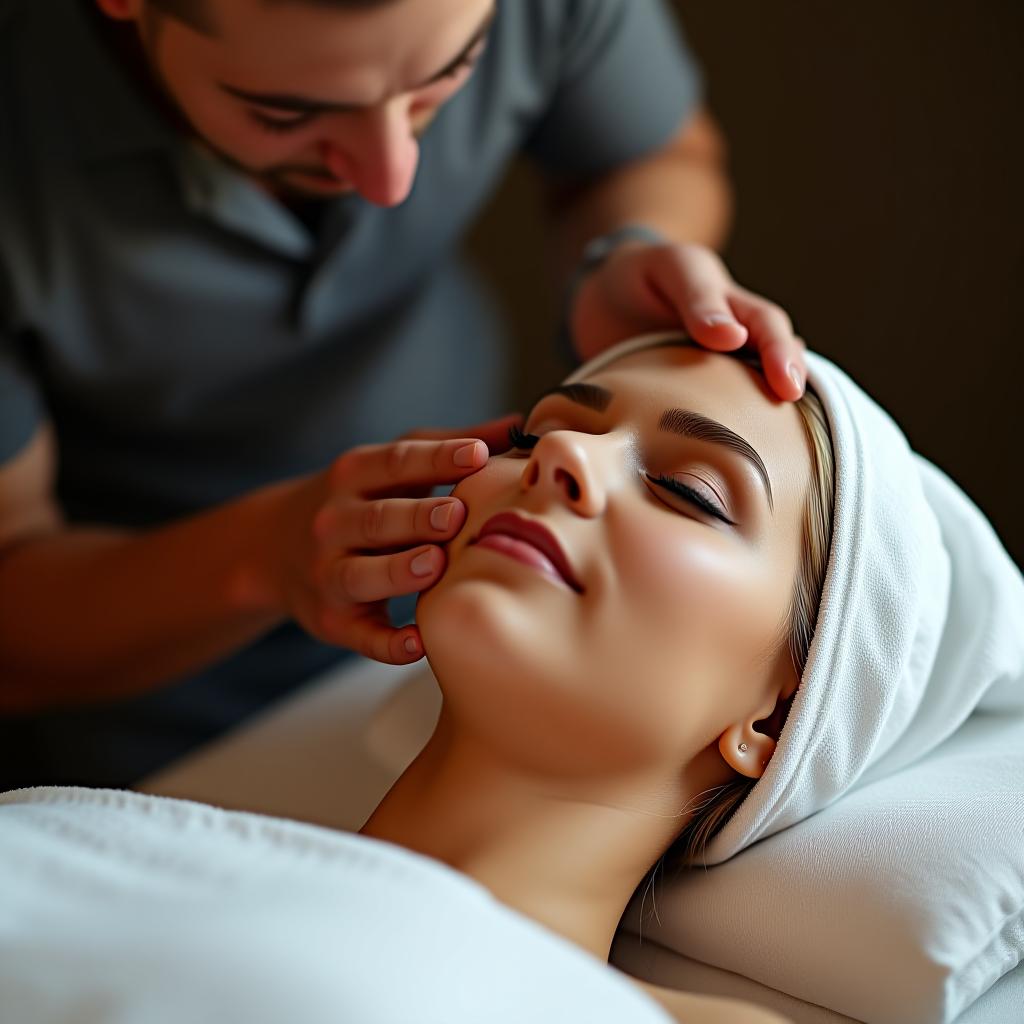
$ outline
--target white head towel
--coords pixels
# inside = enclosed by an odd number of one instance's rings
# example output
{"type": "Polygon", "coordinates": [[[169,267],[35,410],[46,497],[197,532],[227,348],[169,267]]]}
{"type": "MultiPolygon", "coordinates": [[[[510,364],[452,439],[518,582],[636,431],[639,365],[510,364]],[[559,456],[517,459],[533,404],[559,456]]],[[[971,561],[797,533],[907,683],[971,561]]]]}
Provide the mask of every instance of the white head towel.
{"type": "MultiPolygon", "coordinates": [[[[947,476],[912,450],[895,422],[840,369],[825,358],[808,353],[809,382],[823,401],[832,433],[836,483],[832,545],[815,633],[801,682],[768,769],[719,834],[709,844],[701,863],[719,864],[751,844],[803,820],[853,788],[906,767],[939,745],[974,711],[1024,712],[1024,579],[982,513],[947,476]]],[[[676,333],[634,338],[604,352],[569,376],[575,381],[633,350],[686,337],[676,333]]]]}

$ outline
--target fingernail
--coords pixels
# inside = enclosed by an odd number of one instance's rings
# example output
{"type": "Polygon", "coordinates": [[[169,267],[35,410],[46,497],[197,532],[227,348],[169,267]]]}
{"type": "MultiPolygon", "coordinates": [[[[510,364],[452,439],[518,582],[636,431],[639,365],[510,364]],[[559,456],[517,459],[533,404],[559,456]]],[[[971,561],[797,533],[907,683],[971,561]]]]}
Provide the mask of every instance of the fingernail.
{"type": "Polygon", "coordinates": [[[454,464],[461,467],[468,467],[476,465],[479,460],[477,454],[478,450],[484,443],[476,441],[457,449],[453,457],[454,464]]]}
{"type": "Polygon", "coordinates": [[[404,648],[407,653],[411,655],[415,655],[420,653],[419,645],[415,637],[407,636],[404,641],[404,648]]]}
{"type": "Polygon", "coordinates": [[[430,524],[435,530],[442,531],[446,530],[449,525],[454,507],[454,502],[447,502],[437,506],[430,512],[430,524]]]}
{"type": "Polygon", "coordinates": [[[717,326],[725,324],[737,324],[735,318],[727,314],[716,313],[708,315],[704,317],[704,322],[711,326],[717,326]]]}
{"type": "Polygon", "coordinates": [[[435,563],[433,549],[427,549],[413,559],[410,565],[411,570],[415,576],[425,576],[429,575],[434,571],[435,563]]]}
{"type": "Polygon", "coordinates": [[[802,375],[795,364],[790,363],[788,367],[788,375],[794,383],[802,395],[804,390],[804,384],[802,375]]]}

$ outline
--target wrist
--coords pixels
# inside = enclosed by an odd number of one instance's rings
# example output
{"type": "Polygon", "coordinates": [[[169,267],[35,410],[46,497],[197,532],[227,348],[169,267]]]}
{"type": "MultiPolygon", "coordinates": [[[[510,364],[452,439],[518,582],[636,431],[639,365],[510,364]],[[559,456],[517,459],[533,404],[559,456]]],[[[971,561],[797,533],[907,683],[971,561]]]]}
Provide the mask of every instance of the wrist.
{"type": "Polygon", "coordinates": [[[285,526],[288,519],[287,511],[300,482],[289,480],[264,487],[241,498],[232,507],[237,548],[227,580],[227,600],[235,610],[286,618],[287,612],[283,567],[285,563],[284,548],[288,532],[285,526]]]}
{"type": "Polygon", "coordinates": [[[579,325],[582,318],[577,315],[578,300],[585,284],[600,267],[615,253],[630,248],[668,243],[669,239],[654,228],[641,223],[636,222],[621,225],[609,231],[591,238],[583,247],[579,262],[567,282],[563,298],[560,339],[567,355],[574,360],[583,355],[579,325]]]}

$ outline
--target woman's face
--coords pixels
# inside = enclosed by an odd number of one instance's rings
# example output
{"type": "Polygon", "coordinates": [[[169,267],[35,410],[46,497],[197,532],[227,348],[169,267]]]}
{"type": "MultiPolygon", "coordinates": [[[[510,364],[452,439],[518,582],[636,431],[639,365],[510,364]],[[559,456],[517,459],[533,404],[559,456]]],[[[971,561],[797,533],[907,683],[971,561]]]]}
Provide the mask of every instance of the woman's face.
{"type": "Polygon", "coordinates": [[[682,346],[652,348],[623,357],[579,383],[543,396],[529,413],[523,432],[540,440],[496,457],[454,491],[467,507],[467,524],[449,546],[446,575],[420,601],[417,618],[449,712],[494,747],[541,772],[577,775],[685,764],[737,722],[767,718],[781,693],[797,686],[786,643],[789,607],[801,548],[801,519],[811,462],[801,418],[793,405],[774,400],[758,372],[732,358],[682,346]]]}

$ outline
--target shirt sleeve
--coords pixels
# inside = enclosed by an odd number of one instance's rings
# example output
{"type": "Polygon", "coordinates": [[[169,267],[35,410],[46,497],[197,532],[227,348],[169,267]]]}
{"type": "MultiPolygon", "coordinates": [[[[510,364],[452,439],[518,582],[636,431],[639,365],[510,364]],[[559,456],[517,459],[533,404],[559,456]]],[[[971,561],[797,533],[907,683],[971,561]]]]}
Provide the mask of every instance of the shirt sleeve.
{"type": "Polygon", "coordinates": [[[593,175],[666,144],[695,109],[702,96],[702,74],[675,18],[662,0],[569,0],[557,48],[554,93],[544,116],[524,147],[547,170],[570,175],[593,175]]]}

